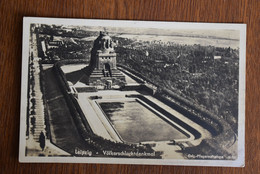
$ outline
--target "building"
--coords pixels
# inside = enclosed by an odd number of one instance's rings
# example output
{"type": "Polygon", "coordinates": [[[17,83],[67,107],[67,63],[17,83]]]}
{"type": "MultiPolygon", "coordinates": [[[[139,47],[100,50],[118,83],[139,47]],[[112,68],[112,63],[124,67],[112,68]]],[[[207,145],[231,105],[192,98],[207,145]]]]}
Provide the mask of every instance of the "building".
{"type": "Polygon", "coordinates": [[[221,56],[214,56],[214,60],[218,60],[221,59],[221,56]]]}
{"type": "Polygon", "coordinates": [[[95,86],[101,89],[108,89],[118,87],[125,85],[125,76],[117,69],[116,64],[116,58],[117,56],[114,49],[114,45],[115,45],[112,39],[108,34],[107,32],[100,32],[100,34],[94,42],[94,44],[91,53],[91,58],[89,66],[90,68],[89,84],[87,85],[94,86],[95,86]]]}
{"type": "Polygon", "coordinates": [[[52,40],[48,41],[46,45],[47,45],[47,49],[56,48],[58,48],[62,46],[63,44],[63,42],[61,41],[55,41],[52,40]]]}

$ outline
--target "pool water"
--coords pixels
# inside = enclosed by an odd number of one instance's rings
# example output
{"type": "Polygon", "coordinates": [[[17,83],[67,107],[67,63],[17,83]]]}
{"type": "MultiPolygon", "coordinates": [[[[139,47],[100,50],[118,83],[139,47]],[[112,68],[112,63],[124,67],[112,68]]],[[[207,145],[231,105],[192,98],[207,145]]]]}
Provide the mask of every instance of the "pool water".
{"type": "Polygon", "coordinates": [[[108,118],[112,123],[124,141],[132,143],[137,143],[147,141],[165,141],[175,139],[182,139],[188,137],[185,135],[170,124],[165,121],[156,114],[151,111],[137,101],[127,101],[125,102],[99,102],[99,104],[105,113],[108,118]]]}

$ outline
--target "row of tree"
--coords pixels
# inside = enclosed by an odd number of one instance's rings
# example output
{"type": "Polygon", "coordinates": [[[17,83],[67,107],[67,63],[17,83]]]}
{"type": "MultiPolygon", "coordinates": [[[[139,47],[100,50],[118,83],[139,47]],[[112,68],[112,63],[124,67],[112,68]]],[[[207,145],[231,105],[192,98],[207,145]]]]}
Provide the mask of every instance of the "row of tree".
{"type": "Polygon", "coordinates": [[[238,54],[238,50],[227,48],[222,48],[210,46],[190,45],[178,45],[178,44],[169,46],[165,45],[150,45],[145,43],[143,47],[139,43],[136,49],[135,44],[136,42],[129,40],[121,39],[120,42],[128,44],[129,45],[118,45],[116,49],[118,56],[117,61],[121,64],[128,67],[152,82],[158,84],[162,87],[173,91],[185,98],[196,103],[229,122],[235,132],[237,132],[238,112],[238,54]],[[217,53],[223,56],[218,60],[214,60],[213,54],[217,53]]]}

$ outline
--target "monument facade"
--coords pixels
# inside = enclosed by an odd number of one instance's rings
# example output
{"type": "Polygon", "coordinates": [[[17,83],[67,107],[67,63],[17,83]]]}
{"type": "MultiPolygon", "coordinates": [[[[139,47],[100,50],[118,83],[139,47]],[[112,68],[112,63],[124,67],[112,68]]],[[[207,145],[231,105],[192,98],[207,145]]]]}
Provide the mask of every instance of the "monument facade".
{"type": "Polygon", "coordinates": [[[89,65],[91,73],[90,74],[89,81],[89,85],[91,86],[95,86],[102,89],[102,88],[107,89],[124,86],[125,82],[125,77],[118,69],[117,71],[116,62],[116,58],[117,56],[115,52],[114,47],[115,44],[112,39],[108,34],[107,32],[102,32],[101,30],[100,34],[94,42],[93,49],[92,47],[91,54],[91,60],[89,65]]]}

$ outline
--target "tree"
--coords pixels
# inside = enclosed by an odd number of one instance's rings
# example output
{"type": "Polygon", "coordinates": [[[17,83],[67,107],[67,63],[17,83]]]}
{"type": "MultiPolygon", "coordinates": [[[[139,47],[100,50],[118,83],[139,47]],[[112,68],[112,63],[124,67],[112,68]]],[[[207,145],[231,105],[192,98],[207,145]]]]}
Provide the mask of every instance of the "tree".
{"type": "Polygon", "coordinates": [[[40,147],[42,148],[42,152],[44,150],[45,146],[45,136],[43,132],[41,131],[39,139],[40,145],[40,147]]]}

